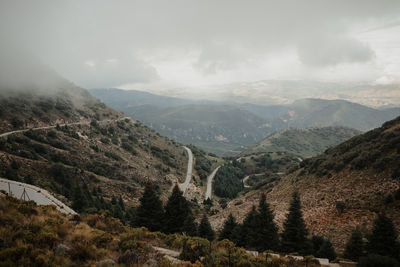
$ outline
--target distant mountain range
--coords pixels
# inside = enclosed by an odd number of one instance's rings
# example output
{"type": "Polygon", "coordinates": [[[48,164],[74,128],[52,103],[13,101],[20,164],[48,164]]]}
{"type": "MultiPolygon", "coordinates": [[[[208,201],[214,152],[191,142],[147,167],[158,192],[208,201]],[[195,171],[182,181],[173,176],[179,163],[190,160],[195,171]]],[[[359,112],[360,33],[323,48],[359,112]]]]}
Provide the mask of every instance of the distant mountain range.
{"type": "Polygon", "coordinates": [[[162,96],[140,91],[113,89],[91,89],[91,93],[108,105],[130,116],[135,117],[162,134],[184,143],[192,143],[206,150],[221,155],[241,152],[244,146],[256,143],[272,133],[283,129],[336,126],[350,127],[361,131],[365,131],[380,126],[383,122],[394,118],[400,114],[400,108],[377,109],[342,100],[301,99],[287,105],[273,105],[267,106],[245,103],[230,103],[205,100],[196,100],[162,96]]]}
{"type": "Polygon", "coordinates": [[[153,88],[149,89],[152,93],[183,98],[198,99],[203,99],[241,103],[250,103],[260,105],[286,105],[291,103],[296,100],[305,98],[326,99],[341,99],[377,108],[386,107],[400,106],[400,83],[386,84],[371,84],[359,82],[334,82],[303,80],[257,80],[259,81],[242,82],[192,87],[157,89],[153,88]]]}

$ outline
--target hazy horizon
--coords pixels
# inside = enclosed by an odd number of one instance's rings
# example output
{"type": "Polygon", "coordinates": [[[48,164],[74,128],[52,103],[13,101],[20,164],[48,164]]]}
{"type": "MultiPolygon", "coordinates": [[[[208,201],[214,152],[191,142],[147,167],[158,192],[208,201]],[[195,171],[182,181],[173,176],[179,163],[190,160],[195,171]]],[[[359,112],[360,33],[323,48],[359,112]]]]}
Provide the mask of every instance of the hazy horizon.
{"type": "Polygon", "coordinates": [[[12,1],[2,0],[0,4],[0,31],[2,38],[0,46],[0,75],[2,84],[12,83],[14,78],[30,80],[34,78],[30,61],[34,59],[51,68],[68,80],[84,88],[106,88],[110,87],[139,90],[174,96],[199,98],[207,94],[210,98],[220,100],[242,97],[249,97],[272,103],[286,103],[299,98],[313,97],[328,99],[344,99],[373,106],[400,105],[400,5],[397,0],[374,1],[251,1],[123,1],[75,1],[61,2],[45,0],[33,1],[12,1]],[[262,85],[262,81],[293,81],[292,87],[277,85],[262,85]],[[321,85],[317,86],[303,86],[307,82],[321,85]]]}

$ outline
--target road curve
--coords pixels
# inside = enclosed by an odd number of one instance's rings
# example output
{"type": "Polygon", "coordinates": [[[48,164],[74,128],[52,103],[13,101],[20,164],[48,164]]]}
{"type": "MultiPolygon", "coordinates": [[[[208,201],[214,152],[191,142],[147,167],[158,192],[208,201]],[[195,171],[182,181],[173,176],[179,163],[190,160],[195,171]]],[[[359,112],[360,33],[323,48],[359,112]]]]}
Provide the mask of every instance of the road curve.
{"type": "Polygon", "coordinates": [[[52,205],[56,206],[57,210],[65,214],[77,214],[76,212],[66,205],[57,199],[44,189],[28,184],[20,182],[10,180],[2,178],[0,178],[0,190],[3,190],[14,197],[26,200],[32,200],[38,205],[52,205]]]}
{"type": "Polygon", "coordinates": [[[192,152],[188,147],[184,146],[183,146],[187,152],[188,154],[188,161],[186,178],[184,182],[185,183],[180,184],[179,186],[180,188],[183,192],[184,195],[190,182],[192,177],[193,158],[193,156],[192,152]]]}
{"type": "Polygon", "coordinates": [[[212,173],[207,177],[207,186],[205,196],[205,200],[209,199],[207,198],[211,199],[212,193],[212,183],[213,179],[216,174],[218,170],[221,166],[218,166],[218,167],[214,169],[212,173]]]}
{"type": "Polygon", "coordinates": [[[245,177],[242,179],[242,181],[244,188],[248,188],[252,187],[246,184],[246,183],[250,176],[249,175],[245,177]]]}

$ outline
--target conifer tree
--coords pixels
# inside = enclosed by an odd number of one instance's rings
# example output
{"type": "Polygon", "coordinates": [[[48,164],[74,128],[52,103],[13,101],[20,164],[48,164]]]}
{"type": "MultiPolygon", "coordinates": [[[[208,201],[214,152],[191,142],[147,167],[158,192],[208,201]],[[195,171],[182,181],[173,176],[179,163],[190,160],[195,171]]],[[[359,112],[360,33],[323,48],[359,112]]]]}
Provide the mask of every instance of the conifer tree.
{"type": "Polygon", "coordinates": [[[323,258],[327,258],[330,260],[336,259],[337,255],[334,249],[330,240],[324,238],[320,236],[313,236],[311,240],[312,249],[311,254],[317,257],[323,258]]]}
{"type": "Polygon", "coordinates": [[[302,213],[301,208],[301,204],[300,197],[298,192],[294,192],[292,200],[290,204],[289,211],[285,222],[284,223],[284,229],[282,235],[281,247],[284,252],[291,252],[308,253],[310,246],[309,242],[307,239],[308,231],[305,224],[302,213]]]}
{"type": "Polygon", "coordinates": [[[364,245],[362,234],[359,228],[357,227],[352,233],[350,238],[347,243],[345,249],[343,256],[344,258],[353,260],[354,261],[358,262],[361,257],[364,256],[364,251],[365,243],[364,245]]]}
{"type": "Polygon", "coordinates": [[[254,248],[257,233],[256,229],[257,225],[258,213],[255,206],[253,206],[251,210],[246,216],[242,224],[239,229],[240,229],[239,232],[234,234],[237,244],[237,245],[246,247],[247,248],[254,248]]]}
{"type": "Polygon", "coordinates": [[[258,209],[258,213],[255,220],[256,226],[252,231],[255,231],[254,238],[255,238],[253,242],[254,246],[258,251],[273,250],[277,250],[279,246],[279,242],[278,229],[274,221],[274,216],[266,200],[265,194],[263,194],[260,200],[258,209]]]}
{"type": "Polygon", "coordinates": [[[161,230],[163,223],[163,214],[164,216],[163,210],[162,203],[155,191],[151,182],[150,181],[146,183],[145,190],[142,197],[140,199],[140,205],[138,206],[135,221],[135,226],[143,226],[147,227],[151,231],[157,231],[161,230]]]}
{"type": "Polygon", "coordinates": [[[233,234],[235,229],[238,225],[236,221],[236,220],[232,214],[231,212],[228,217],[224,223],[223,229],[221,231],[218,240],[229,239],[229,240],[233,240],[233,234]]]}
{"type": "Polygon", "coordinates": [[[119,197],[118,204],[123,212],[124,210],[125,212],[125,206],[122,198],[121,195],[119,197]]]}
{"type": "Polygon", "coordinates": [[[214,240],[215,236],[215,233],[212,228],[209,222],[208,218],[206,214],[204,214],[200,223],[198,231],[199,236],[207,239],[210,241],[214,240]]]}
{"type": "Polygon", "coordinates": [[[176,184],[171,194],[165,207],[164,224],[164,231],[167,233],[175,233],[182,232],[184,223],[186,219],[190,212],[189,204],[188,203],[182,192],[176,184]]]}
{"type": "Polygon", "coordinates": [[[397,233],[391,220],[383,214],[379,214],[377,219],[374,221],[374,225],[372,233],[368,238],[367,250],[368,254],[376,254],[384,256],[387,256],[399,259],[400,257],[399,248],[399,244],[397,241],[397,233]]]}
{"type": "Polygon", "coordinates": [[[189,236],[197,236],[198,233],[197,229],[198,227],[194,217],[190,211],[189,213],[185,220],[183,224],[183,229],[182,229],[185,234],[189,236]]]}
{"type": "Polygon", "coordinates": [[[86,200],[83,195],[80,187],[78,186],[77,186],[74,191],[73,197],[72,208],[73,209],[78,212],[82,212],[87,205],[87,204],[86,200]]]}
{"type": "Polygon", "coordinates": [[[323,237],[315,235],[313,235],[311,239],[312,249],[312,255],[316,256],[316,255],[318,251],[321,247],[325,240],[323,237]]]}
{"type": "Polygon", "coordinates": [[[112,195],[111,203],[112,205],[116,205],[117,203],[117,201],[114,195],[112,195]]]}
{"type": "Polygon", "coordinates": [[[330,240],[326,240],[326,238],[317,252],[315,256],[323,258],[327,258],[332,261],[333,260],[337,257],[337,255],[330,240]]]}

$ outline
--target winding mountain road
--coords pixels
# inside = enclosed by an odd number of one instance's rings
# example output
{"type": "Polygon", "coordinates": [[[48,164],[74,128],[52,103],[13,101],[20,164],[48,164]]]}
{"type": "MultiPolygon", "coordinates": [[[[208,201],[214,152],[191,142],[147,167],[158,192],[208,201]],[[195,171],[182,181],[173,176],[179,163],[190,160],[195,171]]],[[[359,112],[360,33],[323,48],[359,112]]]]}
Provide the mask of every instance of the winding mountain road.
{"type": "MultiPolygon", "coordinates": [[[[77,214],[76,212],[50,194],[47,190],[28,184],[11,180],[0,178],[0,189],[15,197],[26,200],[32,200],[38,205],[55,205],[57,209],[63,213],[68,214],[77,214]]],[[[42,130],[56,128],[58,125],[53,125],[51,126],[46,126],[26,129],[16,130],[0,134],[0,138],[9,136],[9,135],[26,132],[30,130],[42,130]]],[[[85,125],[89,125],[91,121],[80,121],[71,123],[59,124],[59,126],[85,125]]],[[[101,124],[128,119],[132,119],[128,117],[117,118],[119,119],[97,121],[101,124]]]]}
{"type": "Polygon", "coordinates": [[[221,166],[217,166],[213,171],[207,178],[207,186],[205,196],[205,200],[210,199],[211,199],[212,195],[212,183],[213,179],[215,176],[218,170],[221,166]]]}
{"type": "Polygon", "coordinates": [[[30,200],[34,201],[38,205],[53,205],[61,212],[65,214],[77,214],[76,212],[53,196],[46,190],[32,185],[20,182],[10,180],[2,178],[0,178],[0,190],[3,190],[14,197],[26,200],[30,200]]]}
{"type": "Polygon", "coordinates": [[[250,175],[247,176],[242,179],[242,181],[244,188],[249,188],[252,187],[246,184],[246,183],[250,176],[250,175]]]}
{"type": "Polygon", "coordinates": [[[193,155],[191,150],[188,147],[184,146],[183,146],[187,152],[188,154],[188,161],[186,178],[184,182],[185,183],[180,184],[179,186],[183,193],[184,195],[190,182],[192,177],[193,159],[193,155]]]}
{"type": "MultiPolygon", "coordinates": [[[[37,130],[52,129],[57,127],[57,125],[53,125],[51,126],[47,126],[32,128],[17,130],[12,131],[0,134],[0,138],[9,136],[10,135],[18,133],[22,133],[26,132],[30,130],[37,130]]],[[[62,124],[58,124],[60,127],[76,125],[89,125],[91,121],[82,121],[78,122],[68,123],[62,124]]],[[[110,120],[106,120],[98,121],[98,123],[102,124],[111,122],[116,121],[125,120],[123,119],[128,119],[132,120],[131,118],[127,117],[123,117],[121,118],[110,120]]]]}

